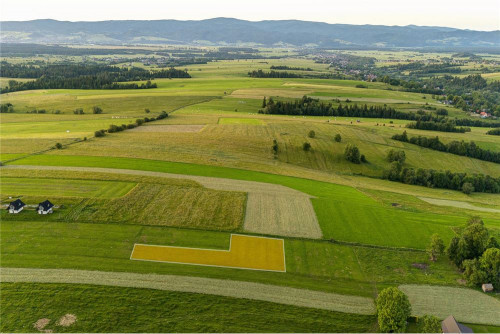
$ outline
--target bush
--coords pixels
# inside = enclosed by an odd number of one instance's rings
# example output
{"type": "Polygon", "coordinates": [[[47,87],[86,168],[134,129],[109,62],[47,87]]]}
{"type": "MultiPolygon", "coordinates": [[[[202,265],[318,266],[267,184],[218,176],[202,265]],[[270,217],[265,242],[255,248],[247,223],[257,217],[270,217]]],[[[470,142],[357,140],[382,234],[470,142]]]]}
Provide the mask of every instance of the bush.
{"type": "Polygon", "coordinates": [[[441,322],[437,317],[430,315],[425,315],[420,318],[418,322],[419,324],[419,332],[422,333],[441,333],[441,322]]]}
{"type": "Polygon", "coordinates": [[[311,144],[307,142],[304,142],[303,145],[303,150],[305,151],[309,151],[311,148],[311,144]]]}
{"type": "Polygon", "coordinates": [[[95,137],[101,137],[105,136],[105,130],[97,130],[99,131],[95,131],[95,134],[94,132],[95,137]]]}
{"type": "Polygon", "coordinates": [[[364,154],[361,154],[360,159],[361,162],[366,163],[367,161],[367,160],[364,154]]]}
{"type": "Polygon", "coordinates": [[[145,111],[145,113],[150,113],[150,109],[146,108],[145,111]]]}
{"type": "Polygon", "coordinates": [[[316,135],[314,130],[310,130],[312,131],[309,131],[308,136],[310,138],[315,138],[315,134],[316,135]]]}
{"type": "Polygon", "coordinates": [[[63,145],[62,144],[58,142],[58,143],[55,144],[55,148],[58,149],[62,149],[63,147],[63,145]]]}
{"type": "Polygon", "coordinates": [[[404,151],[397,151],[393,149],[392,149],[388,152],[387,156],[387,160],[390,162],[398,161],[401,165],[402,164],[405,162],[406,156],[404,151]]]}
{"type": "Polygon", "coordinates": [[[383,289],[377,297],[376,302],[377,314],[380,331],[385,332],[405,332],[407,320],[411,313],[411,306],[407,296],[402,291],[395,287],[383,289]]]}
{"type": "Polygon", "coordinates": [[[74,110],[73,113],[76,114],[84,114],[84,112],[82,108],[78,108],[74,110]]]}
{"type": "Polygon", "coordinates": [[[473,185],[469,182],[465,182],[462,187],[462,189],[463,193],[467,194],[471,194],[475,190],[473,185]]]}
{"type": "Polygon", "coordinates": [[[103,110],[102,108],[98,106],[95,106],[92,108],[93,114],[102,114],[103,110]]]}
{"type": "Polygon", "coordinates": [[[342,139],[340,134],[336,134],[334,138],[335,141],[337,142],[341,142],[342,139]]]}
{"type": "Polygon", "coordinates": [[[356,145],[350,144],[348,144],[346,147],[344,154],[344,155],[346,159],[347,160],[354,163],[359,164],[361,163],[360,156],[360,152],[356,145]]]}
{"type": "Polygon", "coordinates": [[[137,126],[140,126],[144,124],[144,119],[137,119],[136,122],[137,126]]]}
{"type": "Polygon", "coordinates": [[[127,129],[132,129],[136,127],[136,124],[132,123],[131,123],[127,125],[127,129]]]}
{"type": "Polygon", "coordinates": [[[367,86],[362,84],[358,84],[354,87],[359,88],[367,88],[367,86]]]}
{"type": "Polygon", "coordinates": [[[278,144],[276,139],[273,139],[273,143],[272,148],[274,154],[276,155],[278,152],[278,144]]]}

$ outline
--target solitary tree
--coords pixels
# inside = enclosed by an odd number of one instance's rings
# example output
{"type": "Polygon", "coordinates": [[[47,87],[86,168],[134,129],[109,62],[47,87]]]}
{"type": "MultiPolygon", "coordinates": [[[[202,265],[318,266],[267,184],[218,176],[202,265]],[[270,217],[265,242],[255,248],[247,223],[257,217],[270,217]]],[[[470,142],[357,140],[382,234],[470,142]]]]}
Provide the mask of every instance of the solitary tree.
{"type": "Polygon", "coordinates": [[[58,142],[57,144],[56,142],[55,148],[58,149],[62,149],[63,147],[63,145],[62,144],[58,142]]]}
{"type": "Polygon", "coordinates": [[[267,104],[266,97],[264,96],[262,103],[262,108],[265,108],[267,104]]]}
{"type": "Polygon", "coordinates": [[[276,139],[273,139],[272,152],[273,150],[274,155],[277,155],[278,151],[278,143],[276,139]]]}
{"type": "Polygon", "coordinates": [[[94,114],[100,114],[104,111],[103,110],[102,108],[98,106],[94,106],[92,109],[94,114]]]}
{"type": "Polygon", "coordinates": [[[308,134],[308,137],[311,138],[315,138],[315,131],[314,130],[310,130],[308,134]]]}
{"type": "Polygon", "coordinates": [[[341,135],[340,134],[336,134],[334,138],[335,141],[337,142],[341,142],[342,138],[341,140],[341,135]]]}
{"type": "Polygon", "coordinates": [[[402,291],[395,287],[390,287],[381,291],[376,300],[376,304],[379,328],[383,332],[404,332],[407,324],[407,320],[411,313],[411,306],[407,296],[402,291]]]}
{"type": "Polygon", "coordinates": [[[443,240],[442,240],[438,234],[433,234],[431,238],[431,242],[429,247],[427,250],[428,253],[431,261],[435,261],[443,254],[445,247],[443,240]]]}
{"type": "Polygon", "coordinates": [[[150,113],[150,109],[149,108],[145,108],[145,113],[150,113]]]}
{"type": "Polygon", "coordinates": [[[311,148],[311,144],[307,142],[304,142],[303,145],[303,150],[305,151],[309,151],[311,148]]]}

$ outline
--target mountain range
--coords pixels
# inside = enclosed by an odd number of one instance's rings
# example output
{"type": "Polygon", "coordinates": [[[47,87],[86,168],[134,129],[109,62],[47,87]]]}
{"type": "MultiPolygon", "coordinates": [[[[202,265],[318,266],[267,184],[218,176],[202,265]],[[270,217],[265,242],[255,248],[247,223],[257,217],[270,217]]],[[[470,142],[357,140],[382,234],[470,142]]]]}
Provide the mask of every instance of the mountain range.
{"type": "Polygon", "coordinates": [[[74,22],[46,19],[27,21],[1,21],[1,42],[20,43],[110,44],[117,45],[142,44],[170,44],[271,46],[283,46],[329,48],[477,48],[500,49],[500,31],[478,31],[441,27],[417,26],[412,25],[402,26],[333,24],[296,20],[272,20],[255,22],[229,18],[215,18],[206,20],[190,21],[168,20],[134,20],[83,22],[74,22]]]}

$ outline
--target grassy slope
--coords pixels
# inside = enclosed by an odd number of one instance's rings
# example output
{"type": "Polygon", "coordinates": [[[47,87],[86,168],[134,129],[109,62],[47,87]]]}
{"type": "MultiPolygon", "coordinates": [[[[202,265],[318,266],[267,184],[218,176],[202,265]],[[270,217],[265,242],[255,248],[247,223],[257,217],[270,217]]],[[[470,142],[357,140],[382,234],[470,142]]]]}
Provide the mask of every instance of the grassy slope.
{"type": "Polygon", "coordinates": [[[317,310],[249,300],[208,295],[130,288],[62,284],[52,284],[4,283],[0,285],[2,296],[0,316],[3,320],[0,328],[1,332],[34,332],[33,323],[42,318],[48,318],[52,321],[46,328],[66,332],[348,332],[370,332],[376,328],[375,317],[317,310]],[[54,322],[66,313],[77,315],[76,323],[68,327],[54,326],[54,322]]]}

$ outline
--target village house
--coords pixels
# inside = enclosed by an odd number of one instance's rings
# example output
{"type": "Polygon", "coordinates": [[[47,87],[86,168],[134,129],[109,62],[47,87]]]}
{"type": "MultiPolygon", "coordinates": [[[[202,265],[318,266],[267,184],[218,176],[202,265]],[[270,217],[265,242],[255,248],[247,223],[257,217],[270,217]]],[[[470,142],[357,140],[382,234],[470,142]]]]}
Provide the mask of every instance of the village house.
{"type": "Polygon", "coordinates": [[[8,209],[9,213],[14,214],[16,214],[23,210],[25,203],[20,200],[21,199],[16,199],[16,200],[10,203],[8,207],[8,209]]]}
{"type": "Polygon", "coordinates": [[[473,333],[473,330],[470,328],[457,322],[454,317],[451,315],[441,322],[442,333],[473,333]]]}
{"type": "Polygon", "coordinates": [[[53,208],[54,206],[50,201],[46,200],[46,201],[39,203],[37,207],[38,214],[48,214],[53,212],[53,208]]]}

